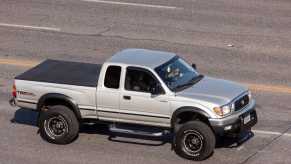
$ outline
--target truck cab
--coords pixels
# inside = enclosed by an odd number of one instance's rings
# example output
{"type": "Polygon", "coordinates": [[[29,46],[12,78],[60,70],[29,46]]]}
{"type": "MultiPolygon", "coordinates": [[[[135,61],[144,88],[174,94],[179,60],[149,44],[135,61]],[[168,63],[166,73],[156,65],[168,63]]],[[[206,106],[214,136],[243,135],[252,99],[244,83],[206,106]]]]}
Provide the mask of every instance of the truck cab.
{"type": "Polygon", "coordinates": [[[170,55],[166,53],[161,52],[157,55],[156,53],[150,53],[150,54],[136,50],[126,50],[116,54],[106,62],[103,65],[100,76],[105,78],[99,79],[97,97],[98,118],[102,119],[111,120],[122,122],[153,125],[165,127],[170,127],[170,120],[172,112],[170,102],[170,98],[173,94],[165,85],[154,69],[162,63],[165,63],[172,58],[174,54],[170,55]]]}

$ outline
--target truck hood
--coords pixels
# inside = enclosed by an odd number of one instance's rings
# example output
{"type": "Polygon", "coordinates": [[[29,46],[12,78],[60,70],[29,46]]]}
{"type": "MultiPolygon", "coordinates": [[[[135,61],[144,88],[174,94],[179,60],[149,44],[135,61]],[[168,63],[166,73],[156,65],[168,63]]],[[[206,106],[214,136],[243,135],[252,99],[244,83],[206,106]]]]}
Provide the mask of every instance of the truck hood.
{"type": "Polygon", "coordinates": [[[181,96],[181,97],[204,101],[215,104],[220,105],[218,106],[224,105],[228,103],[238,96],[244,92],[245,92],[249,89],[237,83],[230,81],[219,79],[209,77],[205,77],[192,86],[186,89],[176,93],[176,96],[181,96]]]}

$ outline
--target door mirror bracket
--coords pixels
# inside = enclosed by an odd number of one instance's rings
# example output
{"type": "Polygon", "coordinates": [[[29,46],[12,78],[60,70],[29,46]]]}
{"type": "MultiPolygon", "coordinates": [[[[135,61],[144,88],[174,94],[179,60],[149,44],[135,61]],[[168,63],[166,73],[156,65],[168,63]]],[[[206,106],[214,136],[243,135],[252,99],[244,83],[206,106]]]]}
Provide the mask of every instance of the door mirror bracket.
{"type": "Polygon", "coordinates": [[[164,94],[165,93],[161,85],[159,84],[154,85],[156,86],[151,87],[150,92],[152,95],[157,95],[164,94]]]}
{"type": "Polygon", "coordinates": [[[196,70],[197,70],[197,68],[196,64],[192,63],[192,68],[196,70]]]}

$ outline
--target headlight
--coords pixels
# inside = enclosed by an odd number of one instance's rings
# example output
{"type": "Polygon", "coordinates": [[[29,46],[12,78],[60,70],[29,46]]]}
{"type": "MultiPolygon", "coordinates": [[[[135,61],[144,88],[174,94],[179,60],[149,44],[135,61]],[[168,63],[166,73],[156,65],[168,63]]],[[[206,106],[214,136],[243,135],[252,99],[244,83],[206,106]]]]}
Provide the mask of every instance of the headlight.
{"type": "Polygon", "coordinates": [[[225,105],[220,107],[216,107],[212,110],[218,115],[221,116],[225,116],[231,113],[231,112],[234,108],[234,104],[233,103],[231,104],[225,105]]]}

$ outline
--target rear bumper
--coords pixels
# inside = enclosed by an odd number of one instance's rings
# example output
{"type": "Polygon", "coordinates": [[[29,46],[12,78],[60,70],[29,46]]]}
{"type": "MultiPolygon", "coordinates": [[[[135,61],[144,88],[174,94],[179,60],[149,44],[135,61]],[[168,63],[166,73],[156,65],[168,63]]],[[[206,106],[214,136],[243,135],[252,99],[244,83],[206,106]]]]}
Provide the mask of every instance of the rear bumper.
{"type": "Polygon", "coordinates": [[[247,106],[243,109],[242,110],[227,117],[220,119],[209,119],[209,121],[215,133],[222,136],[228,133],[238,133],[243,130],[245,129],[249,129],[254,126],[257,122],[257,114],[255,108],[255,100],[251,100],[248,106],[247,106]],[[246,123],[244,123],[244,119],[248,116],[249,116],[250,120],[246,123]]]}
{"type": "Polygon", "coordinates": [[[14,97],[9,100],[9,104],[13,107],[17,106],[16,105],[16,102],[14,97]]]}

